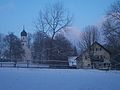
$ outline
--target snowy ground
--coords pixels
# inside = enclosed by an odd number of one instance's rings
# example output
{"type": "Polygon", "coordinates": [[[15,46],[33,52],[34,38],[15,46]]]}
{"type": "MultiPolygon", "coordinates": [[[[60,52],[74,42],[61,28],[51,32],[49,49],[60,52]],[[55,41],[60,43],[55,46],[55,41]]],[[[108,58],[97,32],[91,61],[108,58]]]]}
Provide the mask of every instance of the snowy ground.
{"type": "Polygon", "coordinates": [[[0,68],[0,90],[120,90],[120,72],[118,71],[111,71],[105,72],[107,71],[90,70],[66,69],[46,69],[24,68],[0,68]]]}

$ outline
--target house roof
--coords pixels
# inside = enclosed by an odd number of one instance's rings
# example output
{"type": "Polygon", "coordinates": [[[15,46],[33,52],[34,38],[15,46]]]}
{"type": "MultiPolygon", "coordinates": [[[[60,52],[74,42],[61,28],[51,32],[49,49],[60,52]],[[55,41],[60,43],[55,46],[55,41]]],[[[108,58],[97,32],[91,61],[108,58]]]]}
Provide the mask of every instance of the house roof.
{"type": "Polygon", "coordinates": [[[100,46],[101,47],[110,54],[112,53],[99,43],[98,42],[94,42],[91,46],[81,53],[76,59],[78,59],[80,57],[93,46],[96,44],[100,46]]]}
{"type": "Polygon", "coordinates": [[[94,42],[91,46],[91,48],[94,44],[98,44],[100,46],[106,51],[110,54],[112,53],[102,45],[99,43],[98,42],[94,42]]]}

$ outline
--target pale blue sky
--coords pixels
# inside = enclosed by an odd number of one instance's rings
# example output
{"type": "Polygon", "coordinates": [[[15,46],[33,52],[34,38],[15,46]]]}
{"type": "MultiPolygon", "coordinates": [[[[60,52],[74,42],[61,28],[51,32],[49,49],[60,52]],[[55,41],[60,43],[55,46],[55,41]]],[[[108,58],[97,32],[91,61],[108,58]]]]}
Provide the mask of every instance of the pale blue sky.
{"type": "MultiPolygon", "coordinates": [[[[22,26],[25,25],[26,31],[32,33],[34,31],[34,27],[33,22],[35,21],[37,16],[38,16],[39,10],[43,8],[46,4],[56,2],[57,0],[0,0],[0,33],[5,33],[5,34],[9,32],[13,32],[18,35],[22,30],[22,26]]],[[[97,23],[101,22],[105,15],[105,12],[109,7],[115,0],[58,0],[64,2],[63,3],[65,8],[69,10],[70,12],[74,17],[73,27],[78,28],[76,29],[82,30],[85,26],[90,25],[99,24],[97,23]]]]}

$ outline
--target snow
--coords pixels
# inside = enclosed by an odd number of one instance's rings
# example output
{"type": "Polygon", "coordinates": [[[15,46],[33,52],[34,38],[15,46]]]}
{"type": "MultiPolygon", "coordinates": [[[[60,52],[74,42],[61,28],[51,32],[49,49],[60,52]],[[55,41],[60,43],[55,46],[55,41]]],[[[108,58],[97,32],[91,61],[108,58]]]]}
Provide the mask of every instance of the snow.
{"type": "Polygon", "coordinates": [[[97,70],[79,69],[48,69],[30,68],[0,68],[0,90],[120,90],[120,72],[118,71],[101,71],[97,70]]]}

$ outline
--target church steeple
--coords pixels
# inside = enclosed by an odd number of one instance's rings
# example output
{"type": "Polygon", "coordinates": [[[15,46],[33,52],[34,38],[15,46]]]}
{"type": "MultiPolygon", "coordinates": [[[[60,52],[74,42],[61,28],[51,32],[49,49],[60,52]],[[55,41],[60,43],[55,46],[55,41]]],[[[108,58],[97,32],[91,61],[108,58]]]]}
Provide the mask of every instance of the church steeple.
{"type": "Polygon", "coordinates": [[[25,31],[25,27],[23,25],[23,29],[21,33],[21,43],[23,50],[24,48],[25,53],[23,57],[22,56],[23,61],[30,60],[31,60],[31,52],[29,48],[28,47],[28,43],[27,32],[25,31]]]}
{"type": "Polygon", "coordinates": [[[21,33],[21,38],[22,44],[23,46],[27,46],[27,32],[25,31],[25,27],[23,25],[23,31],[21,33]]]}
{"type": "Polygon", "coordinates": [[[27,34],[25,30],[25,27],[23,25],[23,31],[21,32],[21,36],[27,36],[27,34]]]}

